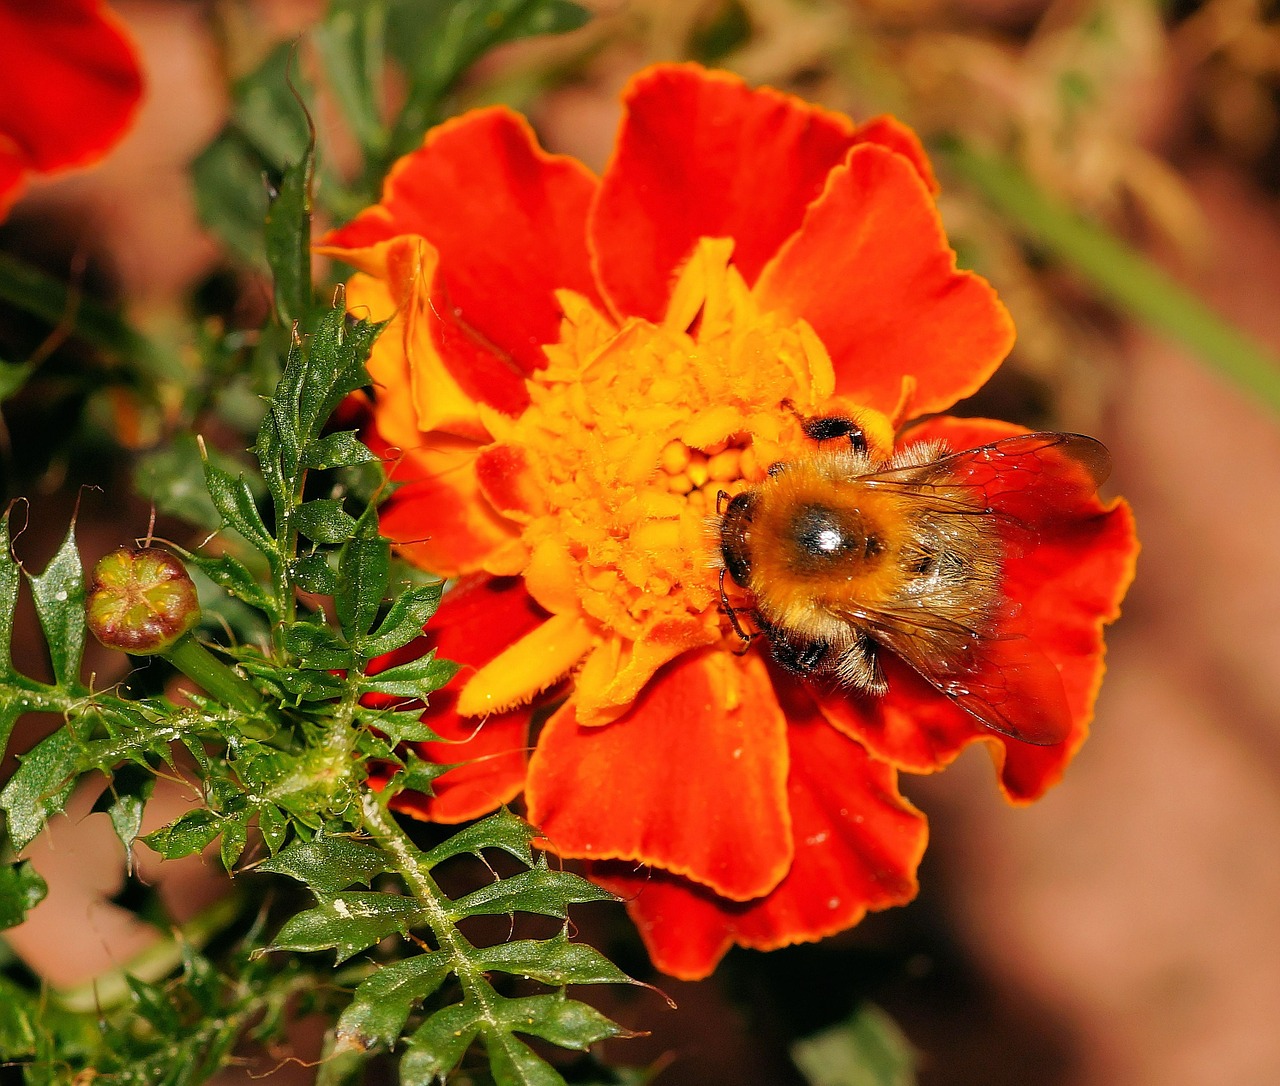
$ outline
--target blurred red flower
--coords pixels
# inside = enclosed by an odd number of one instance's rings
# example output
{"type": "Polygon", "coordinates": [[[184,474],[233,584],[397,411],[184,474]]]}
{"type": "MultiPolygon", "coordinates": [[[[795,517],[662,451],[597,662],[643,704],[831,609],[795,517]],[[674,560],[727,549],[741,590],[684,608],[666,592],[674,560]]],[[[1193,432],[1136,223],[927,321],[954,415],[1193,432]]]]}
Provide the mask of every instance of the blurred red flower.
{"type": "Polygon", "coordinates": [[[102,157],[122,136],[135,112],[142,95],[142,78],[136,54],[118,19],[98,0],[0,0],[0,37],[4,58],[0,68],[0,217],[4,216],[20,194],[26,174],[52,172],[89,163],[102,157]]]}
{"type": "MultiPolygon", "coordinates": [[[[745,654],[719,603],[714,516],[717,494],[761,481],[768,466],[812,451],[796,414],[853,416],[884,459],[903,420],[943,410],[987,380],[1012,345],[1012,321],[985,280],[956,268],[934,205],[935,181],[915,135],[889,118],[861,124],[721,73],[680,65],[651,68],[631,82],[615,153],[600,179],[573,160],[541,151],[525,121],[503,108],[478,110],[438,127],[391,172],[382,201],[330,235],[321,249],[354,265],[348,305],[393,323],[373,351],[373,440],[400,460],[381,524],[411,561],[459,581],[420,643],[468,666],[423,717],[447,741],[423,746],[426,757],[465,764],[445,775],[433,797],[400,796],[402,807],[437,821],[463,821],[525,793],[529,816],[558,855],[591,861],[592,877],[623,892],[657,967],[680,978],[706,976],[731,944],[767,949],[826,936],[914,895],[926,822],[897,791],[897,771],[932,772],[976,740],[990,746],[1011,800],[1030,801],[1055,782],[1085,738],[1102,669],[1102,634],[1131,578],[1136,545],[1127,507],[1082,496],[1028,554],[1009,556],[1003,585],[1022,610],[1024,627],[1062,675],[1072,726],[1064,743],[1037,748],[992,732],[904,668],[890,672],[890,691],[879,699],[797,682],[756,650],[745,654]],[[560,700],[527,756],[532,711],[560,700]]],[[[937,417],[910,433],[964,449],[1020,431],[1005,424],[937,417]]]]}

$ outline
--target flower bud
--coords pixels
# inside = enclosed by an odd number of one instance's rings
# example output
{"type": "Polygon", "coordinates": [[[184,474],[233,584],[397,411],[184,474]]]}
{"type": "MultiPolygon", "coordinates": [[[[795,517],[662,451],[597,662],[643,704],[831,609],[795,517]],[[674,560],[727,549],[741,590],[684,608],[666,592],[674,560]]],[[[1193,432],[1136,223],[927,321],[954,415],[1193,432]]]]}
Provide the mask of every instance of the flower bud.
{"type": "Polygon", "coordinates": [[[168,552],[157,548],[133,549],[121,548],[102,558],[95,566],[86,601],[87,626],[103,645],[137,655],[160,654],[196,625],[201,614],[195,586],[180,560],[168,552]]]}

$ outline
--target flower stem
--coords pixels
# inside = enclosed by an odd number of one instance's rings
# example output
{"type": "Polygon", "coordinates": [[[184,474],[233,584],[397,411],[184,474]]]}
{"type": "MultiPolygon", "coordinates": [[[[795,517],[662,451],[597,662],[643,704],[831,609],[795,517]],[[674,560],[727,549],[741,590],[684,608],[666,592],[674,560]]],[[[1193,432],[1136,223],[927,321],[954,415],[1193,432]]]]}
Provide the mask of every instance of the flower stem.
{"type": "Polygon", "coordinates": [[[1259,401],[1280,413],[1280,358],[1222,317],[1147,258],[1103,229],[1050,198],[1009,160],[983,153],[956,139],[940,144],[936,153],[956,174],[975,187],[989,203],[1007,216],[1027,241],[1083,275],[1104,299],[1184,344],[1259,401]]]}
{"type": "Polygon", "coordinates": [[[233,708],[252,714],[259,714],[265,711],[265,703],[255,687],[198,643],[191,633],[186,633],[172,645],[159,653],[212,697],[233,708]]]}

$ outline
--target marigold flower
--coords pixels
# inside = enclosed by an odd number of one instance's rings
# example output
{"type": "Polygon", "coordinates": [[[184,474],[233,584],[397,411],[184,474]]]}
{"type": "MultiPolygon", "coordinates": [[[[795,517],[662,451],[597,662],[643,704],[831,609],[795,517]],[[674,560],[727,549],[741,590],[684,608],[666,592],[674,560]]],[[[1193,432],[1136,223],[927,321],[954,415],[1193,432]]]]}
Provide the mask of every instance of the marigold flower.
{"type": "Polygon", "coordinates": [[[0,0],[0,41],[4,46],[4,62],[0,69],[0,217],[4,216],[19,194],[27,173],[45,173],[86,164],[100,158],[119,140],[133,116],[142,94],[142,79],[135,51],[117,19],[100,0],[0,0]]]}
{"type": "MultiPolygon", "coordinates": [[[[991,747],[1008,798],[1028,802],[1054,783],[1085,737],[1102,668],[1102,635],[1131,577],[1135,545],[1128,509],[1092,499],[1063,518],[1030,555],[1010,556],[1005,577],[1032,637],[1062,673],[1073,721],[1067,741],[1039,748],[993,733],[903,668],[891,673],[889,694],[877,699],[797,681],[739,642],[720,606],[715,555],[716,496],[762,480],[769,465],[813,449],[797,417],[839,413],[857,420],[877,454],[888,456],[903,420],[943,410],[984,383],[1012,346],[1012,322],[986,281],[957,269],[934,206],[935,180],[914,134],[889,118],[858,125],[796,99],[687,64],[649,68],[629,85],[616,151],[600,179],[573,160],[542,151],[525,121],[503,108],[481,109],[440,126],[390,174],[382,201],[327,237],[322,249],[359,269],[347,287],[350,305],[395,323],[374,348],[372,422],[402,484],[382,510],[382,526],[412,561],[459,580],[422,641],[469,666],[423,717],[447,741],[424,752],[445,763],[485,756],[444,776],[434,797],[401,797],[406,810],[444,822],[472,818],[524,792],[529,815],[558,855],[590,861],[593,878],[623,891],[657,967],[680,978],[706,976],[731,944],[766,949],[826,936],[914,895],[926,821],[897,791],[898,771],[935,771],[976,740],[991,747]],[[526,758],[533,709],[560,701],[526,758]]],[[[964,449],[1019,431],[1001,423],[935,418],[914,431],[964,449]]]]}

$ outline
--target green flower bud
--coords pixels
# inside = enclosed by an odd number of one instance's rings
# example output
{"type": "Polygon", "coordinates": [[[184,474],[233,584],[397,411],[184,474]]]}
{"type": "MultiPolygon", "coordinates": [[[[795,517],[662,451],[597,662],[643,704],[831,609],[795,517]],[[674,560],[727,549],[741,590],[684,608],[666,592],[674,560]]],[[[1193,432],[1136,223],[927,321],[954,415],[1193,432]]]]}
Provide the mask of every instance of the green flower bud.
{"type": "Polygon", "coordinates": [[[95,566],[86,601],[88,627],[103,645],[137,655],[162,653],[196,625],[201,614],[195,586],[180,560],[168,552],[157,548],[133,549],[121,548],[102,558],[95,566]]]}

